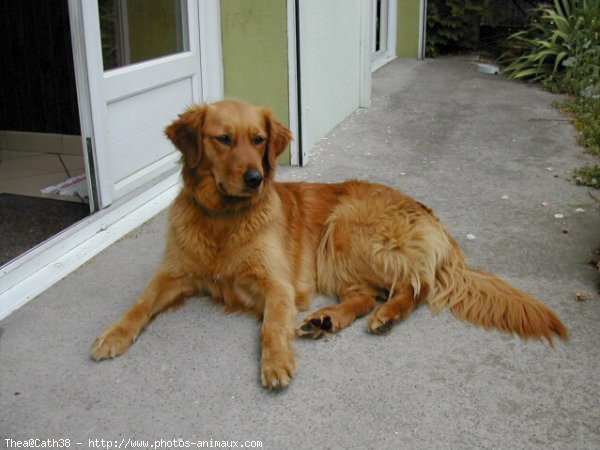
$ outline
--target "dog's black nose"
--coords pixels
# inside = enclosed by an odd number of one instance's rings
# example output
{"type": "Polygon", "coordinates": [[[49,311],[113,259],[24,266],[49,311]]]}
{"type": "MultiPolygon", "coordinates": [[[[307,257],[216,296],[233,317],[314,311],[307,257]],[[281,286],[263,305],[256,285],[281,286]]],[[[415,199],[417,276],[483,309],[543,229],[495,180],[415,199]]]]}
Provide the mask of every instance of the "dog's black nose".
{"type": "Polygon", "coordinates": [[[244,173],[244,178],[245,184],[252,189],[257,189],[263,181],[263,176],[258,169],[250,169],[244,173]]]}

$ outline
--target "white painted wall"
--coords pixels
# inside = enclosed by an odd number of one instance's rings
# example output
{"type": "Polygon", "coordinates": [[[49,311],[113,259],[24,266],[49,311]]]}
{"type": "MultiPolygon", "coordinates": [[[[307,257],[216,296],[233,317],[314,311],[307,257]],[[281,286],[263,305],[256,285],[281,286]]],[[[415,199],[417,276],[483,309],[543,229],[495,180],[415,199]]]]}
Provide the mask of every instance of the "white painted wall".
{"type": "Polygon", "coordinates": [[[346,117],[360,106],[361,42],[361,9],[364,5],[361,0],[303,0],[299,2],[301,94],[303,145],[305,151],[311,147],[346,117]]]}

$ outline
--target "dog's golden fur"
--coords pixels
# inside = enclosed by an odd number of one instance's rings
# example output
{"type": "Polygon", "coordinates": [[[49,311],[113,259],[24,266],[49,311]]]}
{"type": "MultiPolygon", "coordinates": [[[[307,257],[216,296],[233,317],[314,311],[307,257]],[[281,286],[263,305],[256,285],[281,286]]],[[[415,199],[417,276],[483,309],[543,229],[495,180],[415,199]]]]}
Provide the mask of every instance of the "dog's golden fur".
{"type": "Polygon", "coordinates": [[[166,129],[166,134],[182,153],[184,187],[170,209],[170,225],[164,261],[142,296],[122,318],[106,330],[93,345],[92,358],[99,360],[123,354],[153,317],[179,300],[198,294],[208,294],[221,301],[229,311],[242,310],[250,312],[262,319],[261,380],[266,387],[275,388],[288,385],[297,367],[293,349],[294,335],[317,337],[323,333],[338,331],[375,309],[368,322],[369,332],[380,334],[408,316],[420,302],[428,303],[435,312],[447,307],[457,316],[481,326],[516,333],[525,338],[567,338],[567,330],[554,312],[535,299],[491,274],[468,268],[465,255],[429,208],[396,190],[386,186],[358,181],[331,184],[274,182],[276,159],[288,145],[292,137],[290,131],[278,122],[268,110],[236,101],[191,107],[166,129]],[[338,296],[341,303],[312,312],[295,330],[297,309],[307,310],[316,292],[338,296]],[[260,185],[245,181],[250,171],[260,185]],[[377,299],[386,301],[375,310],[377,299]]]}

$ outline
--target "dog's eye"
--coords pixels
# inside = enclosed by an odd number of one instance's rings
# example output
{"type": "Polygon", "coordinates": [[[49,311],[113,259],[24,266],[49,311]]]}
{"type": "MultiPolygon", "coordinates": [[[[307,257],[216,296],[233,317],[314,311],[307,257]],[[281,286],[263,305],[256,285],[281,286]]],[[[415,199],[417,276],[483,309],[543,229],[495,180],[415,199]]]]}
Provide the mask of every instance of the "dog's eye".
{"type": "Polygon", "coordinates": [[[254,137],[254,143],[255,145],[259,145],[265,142],[265,138],[259,135],[258,135],[254,137]]]}
{"type": "Polygon", "coordinates": [[[232,145],[233,143],[232,137],[226,134],[224,134],[222,135],[216,136],[215,139],[220,143],[226,145],[232,145]]]}

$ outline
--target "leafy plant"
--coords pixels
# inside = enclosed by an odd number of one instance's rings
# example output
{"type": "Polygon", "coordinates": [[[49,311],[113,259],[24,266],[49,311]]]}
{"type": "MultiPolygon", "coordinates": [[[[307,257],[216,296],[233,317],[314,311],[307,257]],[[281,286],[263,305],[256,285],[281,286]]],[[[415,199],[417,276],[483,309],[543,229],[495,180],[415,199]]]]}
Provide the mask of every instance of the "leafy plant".
{"type": "MultiPolygon", "coordinates": [[[[589,152],[597,157],[600,157],[600,96],[595,95],[571,98],[565,101],[556,103],[556,106],[564,113],[570,116],[575,126],[580,133],[579,142],[586,147],[589,152]]],[[[575,170],[574,177],[578,185],[584,185],[600,189],[600,166],[596,165],[592,166],[587,165],[575,170]]]]}
{"type": "Polygon", "coordinates": [[[594,166],[585,166],[576,170],[575,173],[575,180],[578,184],[592,187],[600,189],[600,166],[596,165],[594,166]]]}
{"type": "Polygon", "coordinates": [[[590,89],[595,91],[600,84],[600,0],[554,0],[554,5],[540,5],[533,10],[529,28],[514,34],[509,38],[512,48],[505,54],[503,60],[509,65],[503,69],[510,79],[527,79],[531,81],[540,81],[553,90],[581,94],[590,89]]]}
{"type": "Polygon", "coordinates": [[[561,111],[571,116],[574,124],[580,133],[580,143],[585,146],[590,153],[596,156],[600,157],[600,97],[580,97],[561,102],[556,105],[561,111]]]}
{"type": "Polygon", "coordinates": [[[427,6],[427,28],[426,55],[432,57],[442,52],[456,50],[473,49],[477,47],[479,38],[479,26],[481,16],[486,13],[485,0],[429,0],[427,6]]]}

